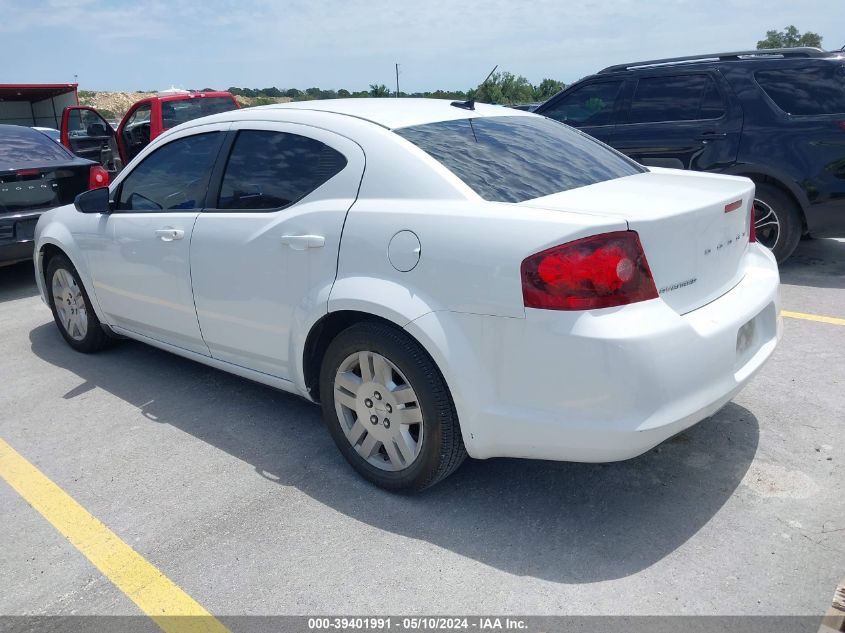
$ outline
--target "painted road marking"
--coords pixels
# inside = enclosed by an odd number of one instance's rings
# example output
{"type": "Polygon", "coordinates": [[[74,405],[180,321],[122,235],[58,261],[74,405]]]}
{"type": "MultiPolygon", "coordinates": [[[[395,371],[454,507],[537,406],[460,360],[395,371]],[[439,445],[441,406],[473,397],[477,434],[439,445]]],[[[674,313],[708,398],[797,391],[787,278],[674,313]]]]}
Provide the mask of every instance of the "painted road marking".
{"type": "Polygon", "coordinates": [[[832,317],[809,314],[782,310],[781,314],[783,317],[813,321],[845,326],[845,319],[832,317]]]}
{"type": "Polygon", "coordinates": [[[119,589],[162,629],[167,633],[228,633],[228,629],[159,570],[123,541],[118,536],[0,438],[0,476],[49,522],[119,589]]]}

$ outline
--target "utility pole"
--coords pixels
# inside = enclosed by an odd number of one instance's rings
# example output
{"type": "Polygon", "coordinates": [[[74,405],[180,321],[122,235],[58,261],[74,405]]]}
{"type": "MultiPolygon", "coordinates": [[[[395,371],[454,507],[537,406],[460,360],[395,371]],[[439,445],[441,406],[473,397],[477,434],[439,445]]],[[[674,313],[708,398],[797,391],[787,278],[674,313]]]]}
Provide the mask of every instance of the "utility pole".
{"type": "Polygon", "coordinates": [[[396,98],[398,98],[400,93],[399,92],[399,64],[397,63],[395,64],[396,78],[396,98]]]}

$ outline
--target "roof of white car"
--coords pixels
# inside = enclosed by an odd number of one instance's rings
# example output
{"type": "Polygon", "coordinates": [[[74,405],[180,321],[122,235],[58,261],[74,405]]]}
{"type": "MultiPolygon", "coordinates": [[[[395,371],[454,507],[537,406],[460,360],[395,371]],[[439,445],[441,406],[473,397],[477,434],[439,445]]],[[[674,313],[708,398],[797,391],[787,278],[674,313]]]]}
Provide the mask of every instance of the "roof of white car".
{"type": "Polygon", "coordinates": [[[256,108],[264,111],[290,109],[318,111],[354,117],[366,120],[389,129],[393,129],[442,121],[480,117],[503,116],[537,116],[530,113],[498,105],[476,104],[474,110],[453,106],[451,100],[415,98],[354,98],[348,99],[317,100],[285,103],[256,108]]]}

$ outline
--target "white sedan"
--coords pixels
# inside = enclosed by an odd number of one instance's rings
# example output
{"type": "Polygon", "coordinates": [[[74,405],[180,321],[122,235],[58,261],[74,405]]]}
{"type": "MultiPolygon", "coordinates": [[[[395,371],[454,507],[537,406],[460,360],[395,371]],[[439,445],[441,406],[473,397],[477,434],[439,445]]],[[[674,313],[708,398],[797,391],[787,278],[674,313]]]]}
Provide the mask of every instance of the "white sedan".
{"type": "Polygon", "coordinates": [[[296,103],[232,111],[183,124],[154,140],[107,188],[90,191],[41,217],[36,230],[35,266],[41,292],[69,346],[82,352],[95,352],[117,336],[128,337],[321,403],[330,433],[345,457],[362,476],[387,489],[424,489],[452,473],[464,459],[502,456],[592,462],[633,458],[718,410],[759,370],[779,341],[778,268],[770,252],[755,242],[752,217],[753,183],[744,178],[643,167],[576,130],[540,116],[501,107],[433,100],[355,99],[296,103]]]}

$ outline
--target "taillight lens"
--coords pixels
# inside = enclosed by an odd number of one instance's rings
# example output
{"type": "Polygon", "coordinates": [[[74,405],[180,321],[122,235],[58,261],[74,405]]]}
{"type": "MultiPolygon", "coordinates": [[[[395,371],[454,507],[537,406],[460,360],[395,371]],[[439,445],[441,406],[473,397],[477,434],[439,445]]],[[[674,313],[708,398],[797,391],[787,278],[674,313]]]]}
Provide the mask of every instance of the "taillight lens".
{"type": "Polygon", "coordinates": [[[585,238],[551,248],[526,258],[521,265],[522,287],[525,307],[558,310],[586,310],[611,307],[657,298],[658,294],[638,234],[632,231],[619,231],[585,238]]]}
{"type": "Polygon", "coordinates": [[[88,187],[89,190],[108,186],[109,182],[109,176],[107,171],[100,165],[94,165],[90,167],[88,187]]]}
{"type": "Polygon", "coordinates": [[[755,217],[755,207],[753,201],[752,202],[750,212],[749,242],[757,242],[756,236],[755,217]]]}

